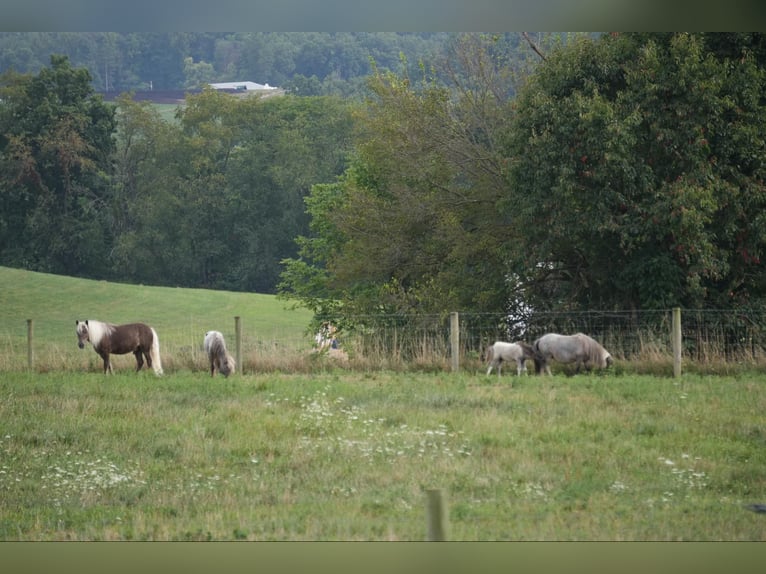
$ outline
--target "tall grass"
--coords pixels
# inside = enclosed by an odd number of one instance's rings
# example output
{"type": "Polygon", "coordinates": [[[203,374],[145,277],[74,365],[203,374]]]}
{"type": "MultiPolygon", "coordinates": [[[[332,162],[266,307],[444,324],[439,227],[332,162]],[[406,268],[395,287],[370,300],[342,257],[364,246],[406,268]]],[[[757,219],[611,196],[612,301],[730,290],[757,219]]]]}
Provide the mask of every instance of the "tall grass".
{"type": "Polygon", "coordinates": [[[354,372],[331,370],[309,374],[268,373],[213,380],[204,373],[179,372],[162,378],[122,371],[110,378],[96,373],[5,373],[0,383],[0,540],[424,540],[426,532],[425,489],[440,488],[447,494],[451,537],[458,540],[766,540],[766,522],[743,505],[766,501],[766,431],[763,426],[766,390],[757,376],[715,377],[687,375],[680,380],[632,375],[515,378],[511,389],[508,377],[435,373],[354,372]]]}

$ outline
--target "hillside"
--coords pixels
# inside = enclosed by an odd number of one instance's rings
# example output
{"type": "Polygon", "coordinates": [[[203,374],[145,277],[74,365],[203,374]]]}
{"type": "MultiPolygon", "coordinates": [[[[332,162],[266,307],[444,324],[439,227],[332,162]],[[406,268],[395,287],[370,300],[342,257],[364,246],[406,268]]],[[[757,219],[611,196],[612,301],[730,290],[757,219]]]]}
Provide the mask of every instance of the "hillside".
{"type": "Polygon", "coordinates": [[[0,267],[0,282],[4,287],[0,293],[0,368],[15,357],[24,363],[26,355],[27,319],[33,319],[36,354],[43,357],[50,353],[68,353],[77,351],[74,330],[74,320],[90,318],[116,323],[143,321],[156,327],[165,349],[198,349],[206,330],[218,330],[233,338],[236,315],[240,317],[244,340],[259,344],[271,343],[276,340],[309,346],[306,332],[312,314],[306,310],[286,308],[286,303],[272,295],[122,284],[74,278],[0,267]]]}

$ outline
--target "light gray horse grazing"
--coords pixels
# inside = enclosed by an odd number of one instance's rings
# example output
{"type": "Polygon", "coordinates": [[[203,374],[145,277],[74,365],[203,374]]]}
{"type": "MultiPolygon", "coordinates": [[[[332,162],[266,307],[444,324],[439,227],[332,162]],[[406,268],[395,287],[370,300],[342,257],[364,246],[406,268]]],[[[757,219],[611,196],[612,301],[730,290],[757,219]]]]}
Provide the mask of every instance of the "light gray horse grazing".
{"type": "Polygon", "coordinates": [[[526,359],[535,359],[535,354],[533,348],[529,344],[522,342],[509,343],[501,341],[497,341],[487,349],[486,359],[488,363],[487,375],[491,374],[492,369],[496,367],[498,376],[500,376],[503,361],[510,362],[515,360],[517,367],[517,376],[526,371],[526,359]]]}
{"type": "Polygon", "coordinates": [[[536,354],[535,363],[536,373],[541,374],[545,372],[549,375],[551,374],[549,361],[554,360],[561,363],[576,363],[576,373],[583,367],[587,372],[594,368],[606,368],[611,365],[613,361],[609,352],[600,344],[589,336],[582,333],[577,333],[573,335],[563,335],[551,333],[542,336],[533,343],[533,347],[536,354]]]}
{"type": "Polygon", "coordinates": [[[204,341],[204,348],[209,360],[211,376],[214,376],[216,370],[226,377],[235,372],[235,360],[229,353],[226,347],[223,335],[217,331],[208,331],[205,336],[204,341]]]}

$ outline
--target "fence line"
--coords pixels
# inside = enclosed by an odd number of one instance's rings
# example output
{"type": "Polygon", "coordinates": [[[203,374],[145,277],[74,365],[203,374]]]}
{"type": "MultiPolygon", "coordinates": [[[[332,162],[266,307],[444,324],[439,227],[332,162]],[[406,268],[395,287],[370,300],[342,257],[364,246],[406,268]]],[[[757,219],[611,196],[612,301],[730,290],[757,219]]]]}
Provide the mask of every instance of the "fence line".
{"type": "MultiPolygon", "coordinates": [[[[657,358],[672,359],[674,375],[680,375],[682,357],[700,363],[719,361],[746,363],[763,362],[766,358],[766,311],[666,310],[620,311],[556,312],[537,313],[522,319],[488,313],[453,312],[447,315],[371,315],[350,317],[340,326],[339,344],[356,358],[375,358],[381,367],[396,365],[440,365],[455,371],[481,360],[484,349],[495,340],[532,340],[547,332],[585,332],[603,344],[615,358],[628,361],[657,358]]],[[[263,362],[270,357],[293,354],[303,356],[312,352],[313,338],[307,331],[298,337],[294,329],[288,336],[272,328],[266,334],[249,331],[238,316],[233,318],[233,331],[224,332],[226,338],[233,336],[238,372],[247,371],[246,360],[263,362]]],[[[202,348],[203,329],[190,318],[190,326],[161,329],[160,336],[164,363],[168,356],[178,365],[193,368],[204,363],[202,348]]],[[[91,363],[97,359],[93,353],[74,354],[74,330],[67,330],[63,346],[50,343],[51,326],[28,318],[26,333],[26,364],[32,370],[38,357],[54,355],[91,363]],[[37,330],[46,332],[47,349],[36,345],[37,330]]],[[[18,329],[15,334],[0,331],[0,369],[17,368],[22,360],[23,336],[18,329]]]]}

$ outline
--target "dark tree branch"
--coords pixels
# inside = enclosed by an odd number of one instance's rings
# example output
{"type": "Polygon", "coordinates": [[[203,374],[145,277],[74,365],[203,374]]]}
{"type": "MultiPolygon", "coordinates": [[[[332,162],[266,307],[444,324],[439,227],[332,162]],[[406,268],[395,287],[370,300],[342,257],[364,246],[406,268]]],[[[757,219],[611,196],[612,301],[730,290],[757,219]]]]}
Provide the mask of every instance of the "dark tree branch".
{"type": "Polygon", "coordinates": [[[522,32],[523,37],[526,39],[533,51],[544,61],[548,60],[545,55],[530,37],[527,32],[522,32]]]}

